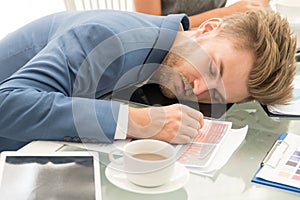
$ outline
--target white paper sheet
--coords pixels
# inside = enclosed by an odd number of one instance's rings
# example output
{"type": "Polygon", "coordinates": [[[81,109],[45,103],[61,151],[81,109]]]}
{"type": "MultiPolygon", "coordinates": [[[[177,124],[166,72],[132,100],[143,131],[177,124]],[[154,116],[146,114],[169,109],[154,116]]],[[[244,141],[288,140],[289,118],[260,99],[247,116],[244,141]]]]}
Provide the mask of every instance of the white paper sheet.
{"type": "Polygon", "coordinates": [[[268,105],[267,107],[270,113],[271,112],[272,114],[287,115],[292,115],[290,116],[296,115],[300,116],[300,75],[296,75],[298,76],[295,76],[295,80],[293,82],[294,89],[293,94],[293,100],[287,104],[285,105],[272,105],[274,106],[268,105]]]}
{"type": "Polygon", "coordinates": [[[24,147],[17,151],[26,152],[42,152],[44,153],[49,152],[53,152],[58,151],[65,146],[68,146],[75,147],[88,150],[101,152],[108,153],[113,150],[116,149],[123,149],[123,148],[126,144],[130,142],[130,140],[119,140],[113,142],[115,143],[111,144],[96,144],[90,143],[86,144],[69,142],[57,141],[34,141],[30,143],[24,147]]]}
{"type": "MultiPolygon", "coordinates": [[[[231,129],[231,122],[214,121],[213,123],[220,123],[226,125],[226,134],[222,138],[219,144],[218,142],[217,148],[211,156],[213,156],[209,160],[208,164],[203,167],[199,166],[197,167],[193,167],[189,166],[188,169],[194,173],[212,177],[217,171],[223,167],[232,155],[238,148],[244,140],[247,134],[248,126],[246,126],[240,129],[231,129]]],[[[75,147],[95,151],[101,152],[108,153],[116,149],[123,149],[125,145],[132,140],[119,140],[111,144],[87,144],[68,142],[44,141],[35,141],[31,143],[19,150],[23,152],[33,152],[37,151],[50,152],[58,151],[62,148],[66,146],[75,147]]],[[[186,145],[174,145],[178,152],[182,154],[182,151],[186,145]]]]}

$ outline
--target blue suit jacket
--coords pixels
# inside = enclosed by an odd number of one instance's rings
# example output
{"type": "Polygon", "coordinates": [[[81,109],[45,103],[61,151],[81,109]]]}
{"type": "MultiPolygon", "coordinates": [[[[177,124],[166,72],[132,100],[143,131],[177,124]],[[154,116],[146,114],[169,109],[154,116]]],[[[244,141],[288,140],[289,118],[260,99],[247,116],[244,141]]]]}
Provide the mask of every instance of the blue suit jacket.
{"type": "Polygon", "coordinates": [[[97,11],[77,11],[57,13],[40,19],[29,24],[10,34],[0,41],[0,66],[1,70],[0,79],[1,83],[0,88],[0,151],[17,149],[33,140],[63,140],[65,136],[95,139],[101,142],[113,142],[119,108],[119,103],[99,99],[104,95],[145,81],[157,69],[174,41],[180,22],[187,30],[189,25],[187,16],[183,14],[171,15],[164,17],[158,17],[131,12],[126,12],[103,10],[97,11]]]}

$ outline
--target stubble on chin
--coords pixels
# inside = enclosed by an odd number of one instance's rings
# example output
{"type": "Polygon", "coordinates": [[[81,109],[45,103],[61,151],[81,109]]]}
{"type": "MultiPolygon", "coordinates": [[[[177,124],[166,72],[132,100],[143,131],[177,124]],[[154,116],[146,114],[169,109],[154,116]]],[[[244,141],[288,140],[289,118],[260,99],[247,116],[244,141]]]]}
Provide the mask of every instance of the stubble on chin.
{"type": "Polygon", "coordinates": [[[183,74],[176,72],[173,70],[169,68],[167,68],[161,70],[159,80],[160,89],[163,95],[168,98],[173,99],[177,98],[177,99],[181,98],[186,95],[189,96],[193,95],[193,91],[191,85],[188,80],[183,74]],[[186,93],[182,94],[176,94],[176,87],[180,87],[181,82],[183,82],[184,92],[186,93]]]}
{"type": "Polygon", "coordinates": [[[183,65],[184,61],[185,60],[178,55],[180,54],[169,53],[166,57],[159,69],[159,79],[158,79],[161,91],[164,96],[171,99],[175,99],[179,97],[177,95],[181,96],[185,94],[177,94],[176,96],[176,87],[180,87],[181,82],[183,81],[184,85],[184,89],[189,91],[191,87],[190,83],[189,82],[185,77],[183,74],[174,70],[174,67],[178,66],[183,65]],[[180,83],[177,82],[179,81],[180,83]]]}
{"type": "Polygon", "coordinates": [[[160,89],[163,95],[168,98],[173,99],[177,98],[176,97],[176,96],[171,90],[164,86],[160,85],[160,89]]]}
{"type": "Polygon", "coordinates": [[[173,92],[170,87],[172,83],[172,85],[173,85],[175,81],[172,74],[174,73],[174,71],[168,67],[162,67],[161,71],[160,72],[159,82],[160,88],[161,91],[164,96],[171,99],[175,99],[176,98],[175,91],[173,92]]]}

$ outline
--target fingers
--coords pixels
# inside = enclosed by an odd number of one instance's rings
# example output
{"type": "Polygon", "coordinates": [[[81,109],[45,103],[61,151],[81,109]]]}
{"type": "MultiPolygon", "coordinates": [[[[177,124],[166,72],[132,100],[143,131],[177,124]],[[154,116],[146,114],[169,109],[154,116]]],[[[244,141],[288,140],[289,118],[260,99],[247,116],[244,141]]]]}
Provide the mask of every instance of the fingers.
{"type": "Polygon", "coordinates": [[[202,113],[197,110],[194,109],[187,106],[183,106],[183,112],[185,112],[189,117],[190,115],[190,119],[188,121],[187,125],[189,125],[198,130],[202,128],[204,124],[204,117],[202,113]]]}
{"type": "Polygon", "coordinates": [[[190,138],[190,140],[193,140],[199,133],[200,132],[196,129],[190,128],[191,127],[186,127],[182,130],[182,134],[180,134],[190,138]]]}
{"type": "Polygon", "coordinates": [[[175,135],[174,139],[171,140],[171,142],[176,143],[183,144],[188,143],[194,139],[198,134],[199,129],[203,127],[204,123],[204,121],[203,114],[197,110],[194,109],[184,105],[181,105],[182,118],[180,123],[181,123],[180,127],[177,134],[175,135]]]}
{"type": "Polygon", "coordinates": [[[174,143],[181,144],[185,144],[190,142],[197,135],[200,128],[202,128],[204,123],[203,114],[197,110],[184,105],[178,104],[172,104],[174,105],[159,107],[150,107],[146,109],[138,109],[130,108],[128,126],[128,137],[135,138],[151,138],[174,143]]]}
{"type": "Polygon", "coordinates": [[[170,143],[177,144],[187,144],[191,142],[192,140],[191,138],[185,135],[178,135],[178,136],[171,140],[170,143]]]}
{"type": "Polygon", "coordinates": [[[269,0],[257,0],[252,2],[256,3],[257,6],[264,6],[262,7],[269,5],[269,0]]]}
{"type": "Polygon", "coordinates": [[[198,130],[202,128],[204,125],[204,116],[201,112],[201,115],[199,119],[199,123],[200,125],[198,129],[198,130]]]}
{"type": "Polygon", "coordinates": [[[255,9],[264,9],[269,4],[269,0],[241,0],[236,2],[231,5],[228,6],[228,9],[229,7],[231,13],[240,12],[244,12],[255,9]]]}

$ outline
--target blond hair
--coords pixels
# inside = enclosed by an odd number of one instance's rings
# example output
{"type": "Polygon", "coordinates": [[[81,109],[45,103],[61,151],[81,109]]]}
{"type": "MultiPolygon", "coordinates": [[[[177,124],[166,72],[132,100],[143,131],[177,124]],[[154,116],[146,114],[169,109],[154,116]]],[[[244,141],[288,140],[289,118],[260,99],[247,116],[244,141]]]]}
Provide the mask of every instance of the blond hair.
{"type": "Polygon", "coordinates": [[[238,13],[224,18],[224,25],[220,32],[220,36],[231,38],[236,48],[248,50],[253,53],[255,60],[249,75],[248,90],[250,96],[248,100],[254,99],[263,104],[267,104],[271,105],[276,104],[284,104],[291,100],[293,91],[292,83],[296,70],[296,62],[295,58],[296,48],[296,38],[290,29],[288,21],[275,12],[269,10],[265,11],[255,10],[244,13],[238,13]]]}

